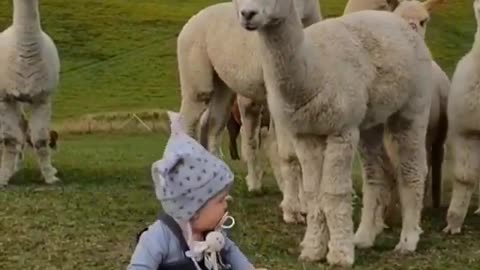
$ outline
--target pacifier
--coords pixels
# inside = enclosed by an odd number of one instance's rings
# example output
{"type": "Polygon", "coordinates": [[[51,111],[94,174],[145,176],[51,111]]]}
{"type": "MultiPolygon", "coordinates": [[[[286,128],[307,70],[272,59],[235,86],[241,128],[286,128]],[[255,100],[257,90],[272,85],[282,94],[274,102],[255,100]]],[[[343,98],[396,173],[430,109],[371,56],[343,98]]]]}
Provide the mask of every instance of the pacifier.
{"type": "Polygon", "coordinates": [[[231,229],[235,224],[235,220],[231,215],[230,217],[228,210],[224,215],[215,229],[215,231],[219,230],[220,228],[225,229],[231,229]],[[230,220],[229,224],[228,222],[227,224],[227,220],[230,220]]]}

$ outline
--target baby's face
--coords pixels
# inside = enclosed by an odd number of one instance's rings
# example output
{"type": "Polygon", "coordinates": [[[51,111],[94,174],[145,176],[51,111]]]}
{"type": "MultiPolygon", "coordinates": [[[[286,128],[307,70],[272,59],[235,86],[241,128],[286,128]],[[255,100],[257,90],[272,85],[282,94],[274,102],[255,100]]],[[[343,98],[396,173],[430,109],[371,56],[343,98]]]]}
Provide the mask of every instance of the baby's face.
{"type": "Polygon", "coordinates": [[[200,232],[205,232],[209,231],[214,230],[223,217],[226,212],[228,208],[228,204],[227,200],[228,192],[226,191],[220,193],[209,201],[197,214],[195,218],[193,219],[191,224],[193,231],[200,232]]]}

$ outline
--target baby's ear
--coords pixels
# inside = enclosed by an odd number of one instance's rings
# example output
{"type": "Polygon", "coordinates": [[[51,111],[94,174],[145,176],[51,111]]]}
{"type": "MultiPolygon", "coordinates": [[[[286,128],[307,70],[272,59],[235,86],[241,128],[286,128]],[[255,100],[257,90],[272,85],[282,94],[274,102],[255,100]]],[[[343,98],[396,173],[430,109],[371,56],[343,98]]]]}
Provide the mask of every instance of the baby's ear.
{"type": "Polygon", "coordinates": [[[438,6],[444,2],[444,0],[428,0],[424,2],[423,3],[423,4],[426,10],[430,13],[435,10],[438,6]]]}
{"type": "Polygon", "coordinates": [[[231,195],[227,195],[226,198],[227,201],[233,201],[233,197],[231,195]]]}

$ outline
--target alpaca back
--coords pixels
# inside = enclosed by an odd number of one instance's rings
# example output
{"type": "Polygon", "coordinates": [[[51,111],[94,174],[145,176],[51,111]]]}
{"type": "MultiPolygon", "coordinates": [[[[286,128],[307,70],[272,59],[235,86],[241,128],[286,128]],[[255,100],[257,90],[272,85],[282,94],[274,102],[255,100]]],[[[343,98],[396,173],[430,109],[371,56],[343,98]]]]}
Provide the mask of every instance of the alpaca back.
{"type": "Polygon", "coordinates": [[[59,82],[60,62],[58,52],[53,40],[45,33],[42,31],[38,37],[27,42],[22,42],[17,36],[12,26],[0,34],[0,49],[2,53],[0,55],[0,89],[6,89],[0,95],[2,97],[10,96],[20,101],[30,102],[36,96],[46,93],[51,93],[55,91],[59,82]]]}

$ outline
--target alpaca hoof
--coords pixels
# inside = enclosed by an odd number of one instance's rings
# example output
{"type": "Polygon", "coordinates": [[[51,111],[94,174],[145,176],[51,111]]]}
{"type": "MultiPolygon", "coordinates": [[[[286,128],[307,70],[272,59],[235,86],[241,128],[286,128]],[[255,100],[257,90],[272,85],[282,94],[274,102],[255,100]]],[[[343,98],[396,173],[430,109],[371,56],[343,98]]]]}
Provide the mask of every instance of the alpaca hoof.
{"type": "Polygon", "coordinates": [[[404,255],[413,253],[415,251],[416,247],[407,246],[405,243],[401,243],[397,244],[394,250],[398,253],[404,255]]]}
{"type": "Polygon", "coordinates": [[[371,248],[374,244],[375,239],[375,235],[366,231],[362,231],[358,230],[354,237],[354,245],[359,248],[371,248]]]}
{"type": "Polygon", "coordinates": [[[418,240],[419,237],[417,236],[415,237],[407,238],[403,239],[396,245],[395,250],[397,252],[401,254],[407,254],[415,252],[417,246],[418,240]]]}
{"type": "Polygon", "coordinates": [[[45,179],[45,181],[46,183],[51,185],[52,184],[56,184],[61,182],[61,181],[58,177],[54,176],[52,177],[51,177],[47,179],[45,179]]]}
{"type": "Polygon", "coordinates": [[[447,227],[443,229],[443,232],[447,234],[451,234],[453,235],[461,233],[461,227],[457,226],[448,225],[447,227]]]}
{"type": "Polygon", "coordinates": [[[290,212],[284,211],[283,215],[283,219],[285,223],[290,224],[305,224],[305,217],[299,212],[290,212]]]}
{"type": "Polygon", "coordinates": [[[327,256],[327,260],[328,264],[334,266],[349,267],[353,265],[354,263],[354,255],[353,246],[352,249],[347,252],[348,254],[341,252],[330,251],[327,256]]]}
{"type": "Polygon", "coordinates": [[[325,257],[325,255],[313,249],[304,248],[301,253],[299,257],[299,260],[305,262],[317,262],[323,260],[325,257]]]}
{"type": "Polygon", "coordinates": [[[262,189],[260,185],[260,187],[253,187],[249,186],[248,188],[248,192],[253,193],[261,193],[262,189]]]}
{"type": "Polygon", "coordinates": [[[476,215],[480,215],[480,208],[479,208],[473,213],[476,215]]]}
{"type": "Polygon", "coordinates": [[[262,185],[258,178],[255,178],[249,175],[248,174],[246,178],[247,186],[248,191],[253,193],[256,192],[260,192],[262,189],[262,185]]]}

